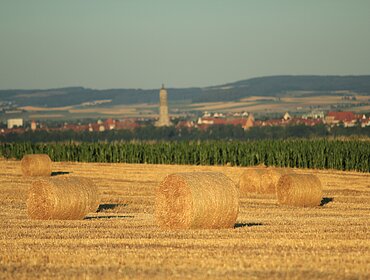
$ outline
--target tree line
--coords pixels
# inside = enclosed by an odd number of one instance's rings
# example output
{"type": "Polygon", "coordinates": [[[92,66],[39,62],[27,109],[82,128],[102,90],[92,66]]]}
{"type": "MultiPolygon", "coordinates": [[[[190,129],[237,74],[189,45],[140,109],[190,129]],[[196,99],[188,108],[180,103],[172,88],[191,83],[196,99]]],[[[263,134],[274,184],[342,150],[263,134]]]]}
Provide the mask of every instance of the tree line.
{"type": "Polygon", "coordinates": [[[229,125],[215,125],[210,127],[206,130],[169,127],[161,127],[159,128],[149,125],[130,130],[113,130],[101,132],[93,132],[85,131],[81,132],[69,131],[27,131],[21,134],[17,133],[13,133],[0,135],[0,142],[55,142],[76,141],[87,142],[106,141],[110,142],[115,141],[124,141],[139,140],[146,141],[150,140],[163,141],[180,141],[203,140],[253,140],[276,139],[298,138],[311,139],[327,137],[358,136],[370,137],[370,127],[362,128],[358,126],[349,128],[344,128],[343,126],[339,126],[328,129],[325,125],[308,126],[302,125],[298,125],[282,127],[253,127],[245,132],[242,127],[229,125]]]}

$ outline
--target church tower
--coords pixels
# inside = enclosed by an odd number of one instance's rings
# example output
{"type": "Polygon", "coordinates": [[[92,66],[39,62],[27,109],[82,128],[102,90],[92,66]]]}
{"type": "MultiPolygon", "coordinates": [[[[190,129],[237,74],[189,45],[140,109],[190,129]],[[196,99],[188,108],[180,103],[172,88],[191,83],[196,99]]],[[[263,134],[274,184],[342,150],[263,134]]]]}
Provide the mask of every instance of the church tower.
{"type": "Polygon", "coordinates": [[[255,121],[253,113],[250,113],[246,121],[246,122],[243,127],[244,130],[248,130],[255,125],[254,124],[255,121]]]}
{"type": "Polygon", "coordinates": [[[166,126],[171,126],[172,124],[170,121],[168,113],[167,91],[162,83],[162,87],[160,90],[159,96],[160,98],[159,119],[155,124],[155,126],[159,127],[166,126]]]}

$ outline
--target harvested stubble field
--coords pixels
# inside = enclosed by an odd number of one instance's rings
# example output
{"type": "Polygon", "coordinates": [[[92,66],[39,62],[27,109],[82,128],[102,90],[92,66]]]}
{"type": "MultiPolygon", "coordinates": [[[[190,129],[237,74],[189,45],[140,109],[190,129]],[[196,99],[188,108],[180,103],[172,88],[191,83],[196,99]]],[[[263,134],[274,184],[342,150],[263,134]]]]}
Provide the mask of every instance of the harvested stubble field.
{"type": "Polygon", "coordinates": [[[102,200],[98,212],[89,214],[85,220],[75,221],[36,221],[27,219],[26,204],[27,189],[33,179],[21,176],[20,161],[0,161],[0,279],[30,279],[35,278],[72,279],[179,278],[223,279],[227,278],[262,279],[287,278],[294,279],[370,279],[370,226],[370,174],[335,171],[294,170],[298,173],[316,174],[322,182],[324,193],[324,206],[312,208],[300,208],[278,205],[274,196],[254,195],[240,199],[240,212],[234,229],[208,230],[163,231],[156,226],[154,220],[154,190],[167,174],[186,171],[217,171],[225,173],[236,183],[244,169],[237,167],[223,167],[160,165],[69,163],[53,163],[54,175],[61,176],[75,175],[92,179],[99,188],[102,200]]]}

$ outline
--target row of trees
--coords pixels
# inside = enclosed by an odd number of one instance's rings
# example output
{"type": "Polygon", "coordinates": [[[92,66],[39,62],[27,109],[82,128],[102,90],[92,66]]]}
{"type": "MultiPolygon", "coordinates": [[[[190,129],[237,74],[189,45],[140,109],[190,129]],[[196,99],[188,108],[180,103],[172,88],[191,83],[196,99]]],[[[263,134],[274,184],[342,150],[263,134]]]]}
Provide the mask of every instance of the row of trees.
{"type": "Polygon", "coordinates": [[[166,142],[118,142],[104,143],[100,142],[92,143],[76,143],[72,142],[66,143],[35,144],[30,142],[18,143],[6,143],[0,144],[0,157],[20,159],[26,154],[39,153],[46,153],[55,161],[64,161],[121,163],[175,164],[208,165],[221,165],[250,166],[262,164],[269,166],[328,169],[349,170],[355,170],[365,172],[370,172],[370,141],[349,141],[327,140],[274,140],[252,141],[218,141],[166,142]]]}
{"type": "Polygon", "coordinates": [[[185,128],[177,129],[174,127],[165,127],[157,128],[153,126],[148,126],[140,127],[134,130],[114,130],[102,132],[93,132],[55,131],[35,131],[37,132],[28,131],[22,134],[12,134],[0,135],[0,142],[41,142],[78,141],[86,142],[107,141],[114,141],[149,140],[180,141],[203,140],[250,140],[273,139],[300,138],[308,138],[350,136],[363,136],[370,137],[370,127],[363,128],[359,127],[345,128],[340,126],[329,129],[323,125],[319,125],[311,127],[302,125],[282,127],[254,127],[245,132],[242,127],[227,125],[215,125],[206,130],[193,129],[189,130],[185,128]]]}

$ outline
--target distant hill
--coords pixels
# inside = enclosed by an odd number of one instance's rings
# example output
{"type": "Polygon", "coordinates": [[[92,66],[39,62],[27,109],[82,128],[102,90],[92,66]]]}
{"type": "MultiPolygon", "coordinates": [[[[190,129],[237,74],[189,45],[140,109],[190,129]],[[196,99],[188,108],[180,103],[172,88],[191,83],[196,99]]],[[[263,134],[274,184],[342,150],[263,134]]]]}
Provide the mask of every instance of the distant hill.
{"type": "Polygon", "coordinates": [[[272,96],[277,97],[286,95],[288,93],[294,95],[294,92],[300,95],[305,94],[308,96],[315,96],[329,93],[334,95],[336,91],[349,91],[370,95],[370,75],[365,76],[276,76],[256,78],[244,80],[215,87],[211,87],[203,89],[202,95],[198,96],[197,102],[201,101],[206,102],[211,99],[215,100],[218,96],[218,101],[225,100],[229,101],[238,100],[250,96],[272,96]]]}
{"type": "MultiPolygon", "coordinates": [[[[269,96],[276,97],[288,95],[301,95],[312,96],[334,94],[338,94],[338,91],[345,91],[359,93],[366,95],[370,95],[370,75],[364,76],[277,76],[254,78],[221,85],[202,88],[197,87],[189,88],[168,88],[170,102],[187,102],[191,103],[210,102],[235,101],[251,96],[269,96]]],[[[103,103],[98,106],[109,106],[114,105],[147,103],[152,104],[159,102],[158,89],[145,90],[141,89],[115,89],[99,90],[80,87],[72,87],[68,88],[64,88],[41,90],[0,90],[0,102],[8,101],[14,103],[18,106],[57,107],[76,105],[87,102],[92,102],[98,100],[111,100],[111,103],[103,103]]]]}

